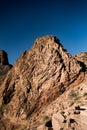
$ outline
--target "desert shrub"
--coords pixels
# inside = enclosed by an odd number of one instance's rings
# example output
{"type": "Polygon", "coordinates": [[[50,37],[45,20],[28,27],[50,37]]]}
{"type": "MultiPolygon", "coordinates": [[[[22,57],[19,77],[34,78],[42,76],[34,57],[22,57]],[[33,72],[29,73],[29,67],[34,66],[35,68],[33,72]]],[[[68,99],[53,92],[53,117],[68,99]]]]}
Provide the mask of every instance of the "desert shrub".
{"type": "Polygon", "coordinates": [[[4,117],[3,116],[4,111],[6,107],[6,106],[7,105],[3,104],[1,105],[0,106],[0,118],[4,117]]]}
{"type": "Polygon", "coordinates": [[[51,128],[52,126],[52,118],[46,115],[45,117],[44,115],[44,119],[45,125],[46,127],[51,128]]]}
{"type": "Polygon", "coordinates": [[[4,112],[4,111],[6,107],[6,106],[7,105],[4,104],[0,105],[0,111],[4,112]]]}
{"type": "Polygon", "coordinates": [[[73,98],[78,96],[77,92],[73,90],[69,93],[69,97],[73,98]]]}
{"type": "Polygon", "coordinates": [[[45,117],[44,115],[44,121],[47,121],[51,119],[50,117],[46,115],[45,117]]]}

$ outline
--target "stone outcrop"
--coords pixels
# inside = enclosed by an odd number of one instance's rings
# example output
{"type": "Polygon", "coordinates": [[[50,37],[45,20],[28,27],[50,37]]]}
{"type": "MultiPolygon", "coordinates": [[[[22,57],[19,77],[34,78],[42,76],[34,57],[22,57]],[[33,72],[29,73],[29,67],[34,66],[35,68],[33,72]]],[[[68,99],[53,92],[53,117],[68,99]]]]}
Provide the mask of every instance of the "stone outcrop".
{"type": "Polygon", "coordinates": [[[79,61],[83,63],[84,63],[84,64],[87,70],[87,52],[81,52],[83,53],[78,54],[77,53],[74,57],[79,61]]]}
{"type": "Polygon", "coordinates": [[[12,65],[10,65],[8,61],[8,57],[7,53],[3,50],[0,50],[0,86],[2,84],[5,78],[7,73],[12,67],[12,65]]]}
{"type": "Polygon", "coordinates": [[[0,65],[8,65],[9,64],[8,60],[8,56],[6,52],[4,50],[0,50],[0,65]]]}
{"type": "Polygon", "coordinates": [[[37,107],[42,107],[45,103],[50,102],[56,98],[66,90],[70,83],[74,82],[80,74],[80,73],[82,69],[81,67],[75,59],[65,50],[56,37],[50,36],[45,36],[47,37],[43,37],[36,40],[31,50],[29,51],[25,51],[20,57],[15,64],[13,68],[8,74],[3,85],[3,89],[4,87],[2,102],[5,104],[11,103],[9,105],[13,106],[12,110],[9,109],[9,111],[13,112],[13,115],[16,116],[24,118],[28,116],[34,111],[35,111],[37,107]]]}
{"type": "Polygon", "coordinates": [[[3,84],[1,85],[0,98],[0,104],[3,105],[3,104],[6,106],[3,115],[4,118],[8,118],[12,121],[14,122],[14,120],[17,121],[31,121],[32,116],[33,118],[34,113],[40,114],[41,110],[45,106],[49,104],[56,99],[68,89],[72,86],[72,87],[80,83],[84,78],[83,66],[73,57],[66,51],[58,39],[54,36],[47,36],[36,39],[36,40],[31,50],[27,51],[24,52],[19,58],[14,65],[14,67],[8,72],[3,84]]]}

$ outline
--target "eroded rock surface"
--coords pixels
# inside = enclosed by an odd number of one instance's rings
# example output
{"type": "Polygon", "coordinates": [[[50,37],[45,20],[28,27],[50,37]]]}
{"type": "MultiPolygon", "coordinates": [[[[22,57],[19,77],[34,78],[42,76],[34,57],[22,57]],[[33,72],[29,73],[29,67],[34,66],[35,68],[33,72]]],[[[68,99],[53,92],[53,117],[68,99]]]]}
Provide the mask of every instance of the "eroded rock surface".
{"type": "Polygon", "coordinates": [[[44,113],[44,115],[46,115],[51,118],[52,124],[52,126],[53,130],[61,130],[59,129],[64,130],[86,130],[87,128],[87,76],[84,81],[80,84],[73,88],[73,87],[71,88],[58,98],[49,105],[45,109],[42,113],[44,113]]]}
{"type": "MultiPolygon", "coordinates": [[[[20,121],[27,122],[34,122],[34,120],[31,121],[31,118],[35,113],[40,114],[41,110],[45,106],[49,104],[56,99],[68,89],[78,84],[84,79],[84,75],[83,68],[79,62],[67,52],[56,37],[52,36],[47,36],[36,39],[36,40],[31,50],[27,51],[24,52],[16,62],[13,68],[8,73],[2,86],[1,85],[2,90],[0,92],[0,102],[1,106],[2,104],[6,105],[6,107],[3,116],[4,118],[8,118],[12,121],[14,122],[14,120],[17,121],[22,122],[20,121]]],[[[28,124],[29,125],[32,123],[28,124]]]]}
{"type": "Polygon", "coordinates": [[[84,64],[87,70],[87,52],[83,52],[79,54],[74,55],[76,56],[74,57],[79,61],[83,63],[84,63],[84,64]]]}

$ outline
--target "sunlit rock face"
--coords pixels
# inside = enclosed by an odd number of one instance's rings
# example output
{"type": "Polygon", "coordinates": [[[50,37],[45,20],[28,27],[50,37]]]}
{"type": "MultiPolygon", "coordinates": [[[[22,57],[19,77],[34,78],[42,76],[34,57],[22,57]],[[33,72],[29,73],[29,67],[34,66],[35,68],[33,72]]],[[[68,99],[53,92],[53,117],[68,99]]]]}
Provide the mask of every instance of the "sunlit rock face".
{"type": "MultiPolygon", "coordinates": [[[[0,104],[3,104],[7,106],[5,111],[3,115],[5,118],[9,118],[12,122],[15,118],[15,121],[24,120],[28,122],[31,118],[31,116],[38,112],[40,115],[42,108],[50,103],[55,100],[68,89],[78,84],[84,79],[83,67],[81,65],[74,57],[72,57],[62,45],[59,40],[54,36],[46,36],[36,39],[36,40],[33,46],[30,50],[23,52],[19,58],[15,63],[12,69],[8,72],[4,81],[0,88],[2,88],[0,92],[1,97],[0,100],[0,104]]],[[[0,63],[3,64],[5,63],[1,60],[0,59],[0,63]]]]}

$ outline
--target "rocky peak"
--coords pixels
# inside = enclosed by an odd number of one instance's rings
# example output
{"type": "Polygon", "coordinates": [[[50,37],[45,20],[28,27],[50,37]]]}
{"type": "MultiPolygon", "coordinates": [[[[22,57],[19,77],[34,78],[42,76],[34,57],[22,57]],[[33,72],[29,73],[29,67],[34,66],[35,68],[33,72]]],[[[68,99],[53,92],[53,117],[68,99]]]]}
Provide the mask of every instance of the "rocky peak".
{"type": "Polygon", "coordinates": [[[36,51],[41,53],[39,54],[43,54],[44,52],[44,55],[45,57],[46,53],[49,53],[49,54],[54,55],[56,53],[61,53],[61,56],[63,51],[65,53],[65,57],[68,57],[66,58],[70,57],[70,55],[62,45],[60,42],[60,40],[55,36],[45,36],[43,37],[37,38],[32,48],[33,51],[34,49],[35,53],[36,51]],[[46,52],[45,54],[44,51],[46,51],[46,52]]]}
{"type": "Polygon", "coordinates": [[[9,119],[13,120],[14,118],[18,120],[25,120],[29,121],[31,117],[34,113],[40,113],[41,109],[46,105],[52,102],[53,101],[66,91],[69,87],[74,86],[80,82],[84,79],[84,75],[82,67],[76,59],[70,55],[62,45],[59,40],[54,36],[43,36],[45,37],[37,38],[31,50],[27,51],[24,52],[19,58],[16,62],[13,68],[11,69],[7,75],[3,84],[1,87],[4,88],[0,92],[2,95],[0,99],[0,103],[7,105],[6,109],[7,109],[5,113],[4,112],[5,117],[9,117],[9,119]]]}
{"type": "Polygon", "coordinates": [[[8,65],[9,64],[8,61],[8,57],[7,53],[3,50],[0,50],[0,65],[8,65]]]}

